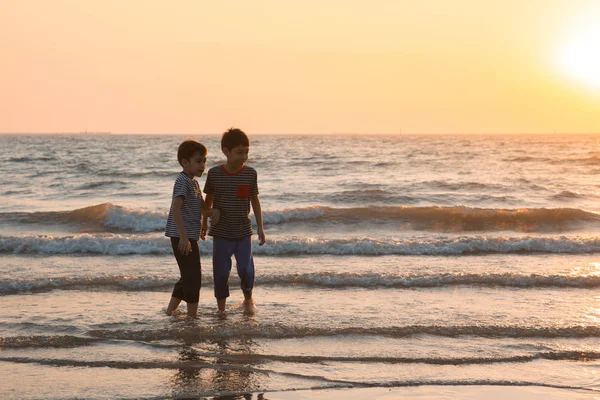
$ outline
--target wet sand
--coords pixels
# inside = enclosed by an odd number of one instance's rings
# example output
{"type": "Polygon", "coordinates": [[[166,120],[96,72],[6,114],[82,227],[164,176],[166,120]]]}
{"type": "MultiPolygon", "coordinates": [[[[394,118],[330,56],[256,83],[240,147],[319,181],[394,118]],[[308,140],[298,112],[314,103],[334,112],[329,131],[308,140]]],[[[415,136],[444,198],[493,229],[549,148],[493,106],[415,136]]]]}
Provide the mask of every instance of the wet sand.
{"type": "Polygon", "coordinates": [[[552,388],[547,387],[527,386],[506,387],[502,386],[422,386],[418,387],[390,388],[366,388],[309,390],[266,393],[262,395],[253,395],[244,399],[285,400],[324,399],[354,400],[367,399],[388,400],[402,398],[406,398],[422,400],[456,399],[473,400],[480,399],[503,400],[507,399],[516,400],[568,399],[572,400],[585,399],[600,399],[600,391],[552,388]]]}

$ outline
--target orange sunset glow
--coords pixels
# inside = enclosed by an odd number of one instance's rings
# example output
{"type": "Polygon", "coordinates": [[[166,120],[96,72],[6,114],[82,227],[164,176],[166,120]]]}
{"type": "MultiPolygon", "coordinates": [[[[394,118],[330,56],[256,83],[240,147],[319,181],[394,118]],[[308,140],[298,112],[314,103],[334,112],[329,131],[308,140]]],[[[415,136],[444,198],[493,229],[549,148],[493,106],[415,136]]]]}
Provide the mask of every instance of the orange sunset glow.
{"type": "Polygon", "coordinates": [[[517,399],[586,400],[600,393],[600,0],[175,0],[0,0],[0,399],[59,399],[430,400],[517,399]]]}
{"type": "Polygon", "coordinates": [[[350,1],[339,0],[290,2],[277,0],[213,2],[197,1],[119,0],[87,1],[3,0],[0,16],[0,50],[2,57],[0,80],[0,133],[106,131],[118,133],[215,133],[233,125],[259,133],[596,133],[600,131],[600,30],[597,24],[600,7],[594,0],[509,0],[504,2],[471,0],[417,2],[398,0],[350,1]]]}

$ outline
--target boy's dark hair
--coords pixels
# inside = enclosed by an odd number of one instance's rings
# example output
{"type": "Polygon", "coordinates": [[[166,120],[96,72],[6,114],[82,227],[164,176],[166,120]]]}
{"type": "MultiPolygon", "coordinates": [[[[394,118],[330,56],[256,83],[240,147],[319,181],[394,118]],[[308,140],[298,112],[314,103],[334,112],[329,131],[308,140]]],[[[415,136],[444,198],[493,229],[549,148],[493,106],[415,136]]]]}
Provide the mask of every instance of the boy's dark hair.
{"type": "Polygon", "coordinates": [[[178,161],[183,167],[182,160],[190,160],[195,153],[199,153],[204,156],[206,156],[208,152],[206,146],[194,139],[188,139],[181,143],[178,149],[177,156],[178,161]]]}
{"type": "Polygon", "coordinates": [[[245,146],[250,146],[250,141],[248,137],[242,130],[235,128],[231,128],[222,134],[221,146],[230,150],[240,145],[245,146]]]}

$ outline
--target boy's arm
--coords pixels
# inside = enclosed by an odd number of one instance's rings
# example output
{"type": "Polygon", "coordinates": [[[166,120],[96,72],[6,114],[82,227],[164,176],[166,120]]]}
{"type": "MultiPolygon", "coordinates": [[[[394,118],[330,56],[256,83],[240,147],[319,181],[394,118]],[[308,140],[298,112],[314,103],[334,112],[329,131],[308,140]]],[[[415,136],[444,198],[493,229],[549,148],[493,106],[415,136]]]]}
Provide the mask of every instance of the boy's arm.
{"type": "Polygon", "coordinates": [[[202,215],[201,229],[200,236],[202,240],[205,240],[208,227],[208,219],[210,216],[212,224],[217,224],[220,214],[218,209],[212,209],[214,196],[211,192],[211,194],[206,194],[203,204],[202,215]]]}
{"type": "Polygon", "coordinates": [[[175,223],[179,232],[179,239],[178,250],[182,253],[186,255],[191,251],[191,245],[185,231],[181,210],[183,204],[184,198],[181,196],[176,196],[172,201],[172,210],[173,220],[175,223]]]}
{"type": "Polygon", "coordinates": [[[257,225],[257,231],[259,239],[259,246],[262,246],[266,241],[263,224],[262,215],[262,211],[260,202],[258,194],[251,196],[251,203],[252,207],[255,217],[257,225]]]}

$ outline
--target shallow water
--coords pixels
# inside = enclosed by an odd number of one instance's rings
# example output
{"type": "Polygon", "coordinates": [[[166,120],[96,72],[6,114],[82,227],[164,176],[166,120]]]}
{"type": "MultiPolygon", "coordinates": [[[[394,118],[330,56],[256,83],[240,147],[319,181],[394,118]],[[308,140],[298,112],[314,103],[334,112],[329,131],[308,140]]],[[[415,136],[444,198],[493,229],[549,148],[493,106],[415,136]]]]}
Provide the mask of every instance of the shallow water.
{"type": "MultiPolygon", "coordinates": [[[[174,155],[181,136],[105,136],[1,136],[0,165],[0,297],[0,370],[4,379],[0,387],[2,398],[135,398],[196,397],[338,387],[402,387],[418,385],[533,385],[574,391],[599,389],[600,338],[600,180],[600,137],[486,136],[314,137],[256,136],[248,163],[258,170],[268,245],[255,247],[257,315],[249,317],[242,314],[238,277],[232,272],[232,289],[227,319],[218,318],[212,292],[211,241],[202,242],[203,283],[199,319],[188,321],[180,314],[169,318],[163,314],[178,272],[169,244],[162,234],[178,167],[174,155]]],[[[223,161],[216,136],[199,137],[209,147],[209,167],[223,161]]]]}

